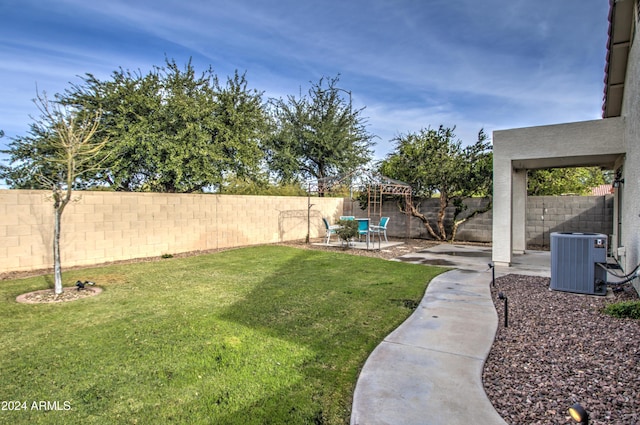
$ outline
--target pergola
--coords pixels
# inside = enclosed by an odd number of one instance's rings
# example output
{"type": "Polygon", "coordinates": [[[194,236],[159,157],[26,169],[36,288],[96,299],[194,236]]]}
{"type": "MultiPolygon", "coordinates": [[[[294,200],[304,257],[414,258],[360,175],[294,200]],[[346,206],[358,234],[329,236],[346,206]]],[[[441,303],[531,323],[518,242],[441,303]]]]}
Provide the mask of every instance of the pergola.
{"type": "MultiPolygon", "coordinates": [[[[367,169],[360,169],[348,174],[328,177],[312,180],[308,182],[308,191],[309,197],[313,194],[320,196],[330,195],[340,188],[348,188],[351,200],[353,201],[353,194],[357,192],[367,194],[367,217],[380,219],[382,216],[382,207],[385,196],[402,196],[407,204],[412,203],[412,187],[408,184],[401,181],[392,179],[381,174],[367,169]]],[[[410,226],[411,220],[407,220],[407,238],[410,234],[410,226]]],[[[311,207],[311,203],[309,199],[309,210],[311,207]]]]}

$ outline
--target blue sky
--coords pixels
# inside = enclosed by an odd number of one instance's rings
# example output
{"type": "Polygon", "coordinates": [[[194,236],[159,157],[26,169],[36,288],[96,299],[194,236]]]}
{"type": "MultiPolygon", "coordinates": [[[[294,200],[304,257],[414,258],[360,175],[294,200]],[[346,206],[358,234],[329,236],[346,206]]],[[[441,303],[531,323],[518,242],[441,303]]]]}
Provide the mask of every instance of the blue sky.
{"type": "Polygon", "coordinates": [[[32,102],[37,88],[51,95],[62,92],[87,72],[105,80],[118,68],[148,72],[154,65],[163,66],[166,56],[183,66],[191,57],[197,70],[204,71],[209,65],[222,80],[235,71],[245,72],[250,87],[264,92],[265,99],[303,93],[323,76],[340,76],[339,87],[352,93],[353,108],[365,108],[369,131],[376,136],[375,156],[380,160],[394,149],[393,137],[431,126],[457,126],[456,135],[466,144],[474,142],[480,127],[490,134],[493,130],[596,119],[601,115],[607,32],[608,0],[308,0],[0,0],[0,127],[7,135],[0,140],[0,147],[5,148],[9,138],[24,134],[37,110],[32,102]]]}

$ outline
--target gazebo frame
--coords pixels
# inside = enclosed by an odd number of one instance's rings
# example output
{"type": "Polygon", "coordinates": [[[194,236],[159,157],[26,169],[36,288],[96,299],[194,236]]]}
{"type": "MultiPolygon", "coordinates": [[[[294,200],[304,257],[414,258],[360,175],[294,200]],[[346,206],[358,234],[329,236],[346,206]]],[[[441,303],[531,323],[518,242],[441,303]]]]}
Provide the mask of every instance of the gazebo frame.
{"type": "MultiPolygon", "coordinates": [[[[350,197],[350,201],[354,202],[353,193],[356,192],[367,193],[367,217],[371,219],[380,219],[382,215],[383,200],[385,196],[402,196],[408,206],[412,201],[412,187],[408,184],[401,181],[395,180],[376,172],[372,172],[368,170],[358,170],[347,175],[327,177],[308,181],[308,205],[309,213],[312,206],[310,199],[312,192],[321,197],[331,193],[338,186],[345,186],[349,187],[350,197]]],[[[410,237],[411,233],[411,218],[406,220],[407,226],[406,237],[410,237]]]]}

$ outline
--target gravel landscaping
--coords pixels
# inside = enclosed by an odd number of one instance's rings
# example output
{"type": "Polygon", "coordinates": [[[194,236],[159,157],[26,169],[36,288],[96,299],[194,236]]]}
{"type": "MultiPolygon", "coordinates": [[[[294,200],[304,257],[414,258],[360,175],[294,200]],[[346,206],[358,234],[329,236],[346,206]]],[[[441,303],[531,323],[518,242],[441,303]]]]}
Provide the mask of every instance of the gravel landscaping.
{"type": "Polygon", "coordinates": [[[626,284],[620,292],[612,292],[607,296],[590,296],[549,290],[549,278],[514,275],[497,278],[492,293],[499,318],[499,326],[494,344],[486,363],[483,378],[486,393],[500,415],[510,424],[575,424],[568,414],[568,408],[578,401],[589,413],[591,424],[614,424],[625,425],[640,424],[640,320],[619,319],[603,314],[602,309],[608,303],[638,298],[632,287],[626,284]],[[497,298],[500,291],[508,298],[508,327],[504,327],[504,301],[497,298]]]}

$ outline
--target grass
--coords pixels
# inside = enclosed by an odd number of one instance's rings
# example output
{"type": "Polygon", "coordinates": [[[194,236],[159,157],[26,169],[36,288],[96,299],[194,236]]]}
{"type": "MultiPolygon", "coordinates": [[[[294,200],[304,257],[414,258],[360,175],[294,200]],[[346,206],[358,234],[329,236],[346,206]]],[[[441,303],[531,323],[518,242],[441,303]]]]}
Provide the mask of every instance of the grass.
{"type": "Polygon", "coordinates": [[[219,424],[348,424],[352,395],[359,371],[370,352],[386,335],[408,317],[424,293],[427,283],[443,269],[341,254],[274,246],[261,246],[187,258],[69,271],[62,276],[66,283],[89,279],[105,289],[101,295],[66,303],[29,305],[15,303],[16,295],[53,286],[51,275],[0,282],[0,402],[0,424],[137,424],[164,423],[219,424]]]}

